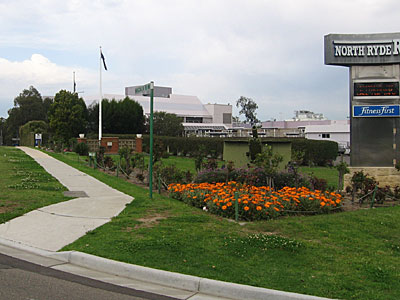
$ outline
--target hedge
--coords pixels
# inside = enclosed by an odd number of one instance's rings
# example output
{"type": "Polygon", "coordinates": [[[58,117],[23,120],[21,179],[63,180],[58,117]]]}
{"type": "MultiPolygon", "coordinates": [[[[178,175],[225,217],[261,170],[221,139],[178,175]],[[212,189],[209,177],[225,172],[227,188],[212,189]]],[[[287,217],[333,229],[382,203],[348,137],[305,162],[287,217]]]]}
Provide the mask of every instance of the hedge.
{"type": "MultiPolygon", "coordinates": [[[[194,156],[200,145],[203,145],[206,150],[206,155],[214,156],[222,158],[224,138],[208,137],[166,137],[154,136],[154,143],[161,141],[165,148],[168,148],[170,153],[174,155],[185,155],[194,156]]],[[[277,138],[273,140],[287,140],[292,142],[292,153],[295,151],[304,151],[305,155],[303,161],[303,165],[315,165],[324,166],[329,164],[336,159],[338,152],[338,144],[332,141],[312,140],[301,138],[277,138]]],[[[143,151],[149,152],[149,135],[143,135],[143,151]]],[[[121,139],[126,138],[136,138],[136,135],[120,134],[112,135],[108,134],[103,136],[116,136],[121,139]]],[[[261,140],[267,142],[273,138],[261,138],[261,140]]],[[[229,138],[229,140],[233,140],[235,138],[229,138]]]]}
{"type": "Polygon", "coordinates": [[[338,145],[336,142],[330,141],[313,140],[305,139],[291,139],[292,143],[292,153],[295,151],[304,151],[305,155],[304,154],[303,165],[313,165],[325,166],[332,163],[336,159],[338,155],[338,145]]]}
{"type": "MultiPolygon", "coordinates": [[[[154,143],[161,142],[164,146],[172,155],[195,156],[196,153],[201,145],[203,145],[206,152],[205,155],[217,158],[222,158],[223,150],[223,143],[224,139],[219,138],[195,137],[168,137],[154,136],[154,143]]],[[[143,139],[143,151],[149,152],[149,136],[144,134],[143,139]]]]}
{"type": "Polygon", "coordinates": [[[47,143],[49,135],[48,132],[48,125],[45,121],[39,120],[34,120],[28,122],[19,128],[20,141],[20,145],[23,146],[28,146],[33,147],[35,142],[35,133],[41,133],[42,135],[42,144],[43,144],[47,143]]]}

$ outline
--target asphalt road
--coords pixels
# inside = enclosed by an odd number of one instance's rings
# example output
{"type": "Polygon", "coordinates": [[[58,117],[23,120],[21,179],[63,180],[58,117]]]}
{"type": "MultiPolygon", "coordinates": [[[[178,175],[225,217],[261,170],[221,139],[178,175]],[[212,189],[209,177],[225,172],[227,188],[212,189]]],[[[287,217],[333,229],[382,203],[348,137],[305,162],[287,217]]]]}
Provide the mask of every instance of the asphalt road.
{"type": "Polygon", "coordinates": [[[68,299],[75,300],[79,299],[92,300],[143,300],[147,299],[154,300],[176,300],[174,298],[152,294],[147,292],[139,291],[110,284],[71,274],[23,261],[6,255],[0,254],[0,300],[6,299],[21,300],[47,300],[68,299]]]}

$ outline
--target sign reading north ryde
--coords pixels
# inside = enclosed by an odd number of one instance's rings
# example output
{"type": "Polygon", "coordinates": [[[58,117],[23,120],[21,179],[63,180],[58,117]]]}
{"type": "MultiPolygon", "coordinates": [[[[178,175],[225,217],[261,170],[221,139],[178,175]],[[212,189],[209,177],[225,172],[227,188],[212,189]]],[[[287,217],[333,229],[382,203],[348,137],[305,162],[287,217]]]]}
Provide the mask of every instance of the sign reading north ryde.
{"type": "Polygon", "coordinates": [[[400,33],[385,33],[383,34],[330,34],[325,36],[325,64],[341,65],[380,64],[393,64],[400,63],[400,33]]]}
{"type": "Polygon", "coordinates": [[[353,108],[353,117],[399,117],[400,115],[400,105],[354,105],[353,108]]]}

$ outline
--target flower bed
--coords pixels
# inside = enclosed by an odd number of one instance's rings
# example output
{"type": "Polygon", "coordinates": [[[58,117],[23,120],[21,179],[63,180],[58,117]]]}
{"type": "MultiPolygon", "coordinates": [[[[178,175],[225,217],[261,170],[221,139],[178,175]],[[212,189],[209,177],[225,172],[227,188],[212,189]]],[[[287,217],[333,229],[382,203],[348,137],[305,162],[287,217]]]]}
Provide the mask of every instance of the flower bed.
{"type": "Polygon", "coordinates": [[[327,213],[333,210],[340,209],[342,200],[340,194],[329,192],[323,192],[318,190],[312,191],[305,187],[297,188],[285,187],[277,191],[265,186],[259,187],[243,184],[232,181],[227,183],[216,183],[212,184],[206,183],[176,184],[170,184],[169,189],[170,195],[174,198],[224,217],[235,218],[235,195],[237,195],[238,201],[238,210],[239,218],[245,220],[257,220],[275,218],[279,216],[295,213],[327,213]]]}

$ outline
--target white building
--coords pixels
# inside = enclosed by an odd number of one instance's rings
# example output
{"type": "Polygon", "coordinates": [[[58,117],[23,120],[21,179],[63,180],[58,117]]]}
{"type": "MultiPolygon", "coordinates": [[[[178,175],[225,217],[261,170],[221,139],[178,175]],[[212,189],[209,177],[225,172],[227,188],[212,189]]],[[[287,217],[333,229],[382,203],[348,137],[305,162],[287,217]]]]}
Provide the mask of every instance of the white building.
{"type": "MultiPolygon", "coordinates": [[[[161,111],[175,114],[183,119],[183,124],[186,135],[194,134],[199,136],[210,135],[217,135],[228,130],[232,127],[232,106],[228,104],[203,104],[198,97],[194,96],[172,94],[172,88],[155,86],[154,88],[153,109],[154,112],[161,111]]],[[[136,86],[125,87],[125,95],[117,94],[104,94],[103,98],[109,99],[122,100],[127,96],[136,101],[143,106],[144,114],[150,116],[150,99],[149,91],[145,91],[138,94],[135,93],[136,86]]],[[[86,102],[98,101],[98,96],[96,97],[85,97],[86,102]]]]}
{"type": "Polygon", "coordinates": [[[336,141],[338,143],[340,148],[344,149],[346,152],[350,152],[350,127],[349,120],[329,120],[324,117],[323,114],[316,114],[312,112],[304,110],[295,111],[295,116],[293,119],[282,121],[270,121],[262,122],[262,130],[265,134],[265,136],[272,137],[304,137],[308,139],[336,141]]]}
{"type": "Polygon", "coordinates": [[[350,152],[350,124],[346,121],[344,121],[348,124],[344,124],[341,122],[337,121],[328,125],[309,125],[305,127],[305,133],[304,131],[305,138],[309,139],[318,140],[323,140],[334,141],[338,143],[339,147],[346,152],[350,152]]]}
{"type": "Polygon", "coordinates": [[[295,111],[295,117],[288,121],[306,121],[323,120],[327,120],[322,113],[315,113],[311,111],[305,110],[298,110],[300,111],[295,111]]]}

